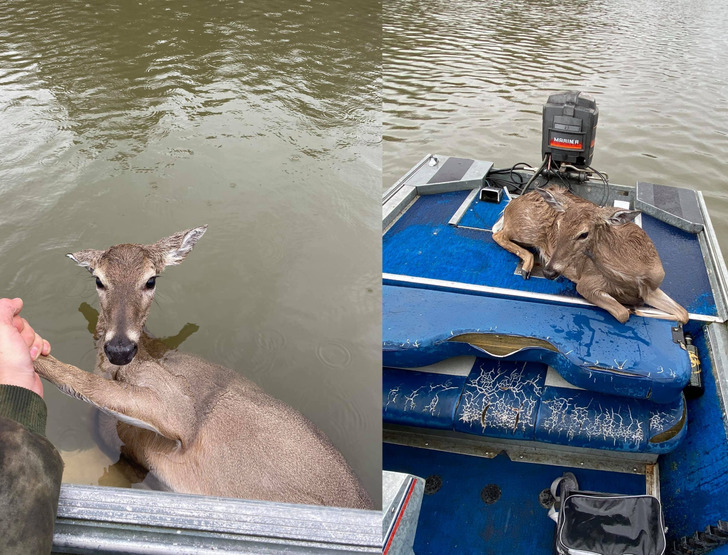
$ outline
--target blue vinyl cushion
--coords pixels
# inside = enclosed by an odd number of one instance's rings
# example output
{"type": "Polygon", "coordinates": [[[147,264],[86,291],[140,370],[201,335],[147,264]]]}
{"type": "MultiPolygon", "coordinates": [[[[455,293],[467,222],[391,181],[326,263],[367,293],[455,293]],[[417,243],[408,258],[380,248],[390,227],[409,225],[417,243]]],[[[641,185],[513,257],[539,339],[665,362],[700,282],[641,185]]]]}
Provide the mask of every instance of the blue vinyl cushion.
{"type": "Polygon", "coordinates": [[[540,361],[552,366],[571,384],[588,390],[638,399],[650,399],[659,403],[669,403],[677,401],[689,379],[691,371],[687,352],[673,341],[671,321],[632,316],[626,324],[619,323],[607,313],[599,308],[558,305],[408,287],[385,285],[383,289],[383,357],[385,366],[402,367],[422,367],[456,355],[495,356],[470,343],[457,340],[457,336],[464,334],[497,337],[519,336],[527,346],[501,360],[540,361]]]}
{"type": "Polygon", "coordinates": [[[544,364],[532,362],[511,362],[476,358],[468,376],[459,376],[385,367],[383,375],[383,416],[385,422],[409,426],[450,430],[480,436],[537,441],[574,446],[631,452],[664,453],[674,449],[686,433],[687,427],[684,400],[682,396],[671,403],[659,404],[648,401],[624,398],[564,387],[545,385],[547,368],[544,364]]]}

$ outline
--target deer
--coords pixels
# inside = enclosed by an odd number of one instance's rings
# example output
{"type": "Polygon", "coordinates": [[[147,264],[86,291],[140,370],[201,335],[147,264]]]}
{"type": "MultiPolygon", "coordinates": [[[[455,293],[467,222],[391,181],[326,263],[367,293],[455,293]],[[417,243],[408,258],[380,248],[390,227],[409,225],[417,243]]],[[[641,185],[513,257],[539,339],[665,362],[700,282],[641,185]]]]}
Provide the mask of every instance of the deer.
{"type": "Polygon", "coordinates": [[[203,226],[176,233],[149,245],[120,243],[105,250],[84,250],[66,255],[95,278],[100,308],[96,329],[97,366],[92,374],[49,356],[40,356],[34,363],[37,373],[65,393],[86,402],[113,418],[111,426],[99,426],[105,444],[116,444],[122,455],[152,474],[163,488],[175,492],[291,503],[372,509],[371,499],[340,452],[317,427],[295,409],[269,395],[238,372],[171,348],[149,334],[144,326],[156,291],[156,279],[165,267],[181,263],[208,228],[203,226]]]}
{"type": "Polygon", "coordinates": [[[543,275],[549,279],[556,279],[560,274],[575,283],[577,292],[588,301],[606,310],[621,323],[626,323],[630,316],[629,308],[648,304],[666,313],[684,325],[690,319],[687,311],[660,289],[665,273],[655,246],[649,237],[634,221],[640,211],[598,206],[559,187],[549,187],[531,191],[510,201],[493,229],[493,238],[496,243],[522,260],[522,277],[528,280],[534,265],[534,257],[527,247],[536,248],[543,264],[543,275]]]}

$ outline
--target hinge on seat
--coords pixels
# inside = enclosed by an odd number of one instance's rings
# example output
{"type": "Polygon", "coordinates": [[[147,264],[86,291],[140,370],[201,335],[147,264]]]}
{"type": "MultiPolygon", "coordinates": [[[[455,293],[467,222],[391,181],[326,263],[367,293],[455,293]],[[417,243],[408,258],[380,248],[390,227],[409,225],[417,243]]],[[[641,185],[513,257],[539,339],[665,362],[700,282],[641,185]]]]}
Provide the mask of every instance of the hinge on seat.
{"type": "Polygon", "coordinates": [[[672,334],[673,342],[679,344],[682,349],[686,350],[685,336],[682,324],[678,324],[677,326],[671,328],[672,334]]]}

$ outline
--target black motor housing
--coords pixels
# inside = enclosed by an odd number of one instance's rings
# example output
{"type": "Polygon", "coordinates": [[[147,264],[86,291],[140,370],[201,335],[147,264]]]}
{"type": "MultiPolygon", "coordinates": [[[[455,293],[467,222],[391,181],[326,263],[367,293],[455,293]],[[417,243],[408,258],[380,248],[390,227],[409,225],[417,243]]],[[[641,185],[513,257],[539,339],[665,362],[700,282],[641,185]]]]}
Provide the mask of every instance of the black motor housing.
{"type": "Polygon", "coordinates": [[[589,95],[578,91],[570,91],[551,95],[543,108],[543,121],[542,152],[544,157],[550,153],[552,162],[557,164],[566,163],[579,167],[590,166],[593,155],[598,117],[598,110],[595,99],[589,95]]]}

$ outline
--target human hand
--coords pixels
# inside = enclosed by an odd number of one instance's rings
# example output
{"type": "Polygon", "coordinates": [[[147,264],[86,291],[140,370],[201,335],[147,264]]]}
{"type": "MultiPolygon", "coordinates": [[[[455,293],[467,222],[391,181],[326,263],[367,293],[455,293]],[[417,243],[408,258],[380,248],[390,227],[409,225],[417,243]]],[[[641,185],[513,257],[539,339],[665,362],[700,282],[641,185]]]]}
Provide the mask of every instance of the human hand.
{"type": "Polygon", "coordinates": [[[0,384],[13,385],[29,389],[43,397],[43,386],[40,378],[33,368],[33,361],[41,355],[48,355],[50,351],[50,344],[36,333],[24,318],[18,316],[24,304],[20,298],[10,299],[2,298],[0,302],[0,384]]]}

